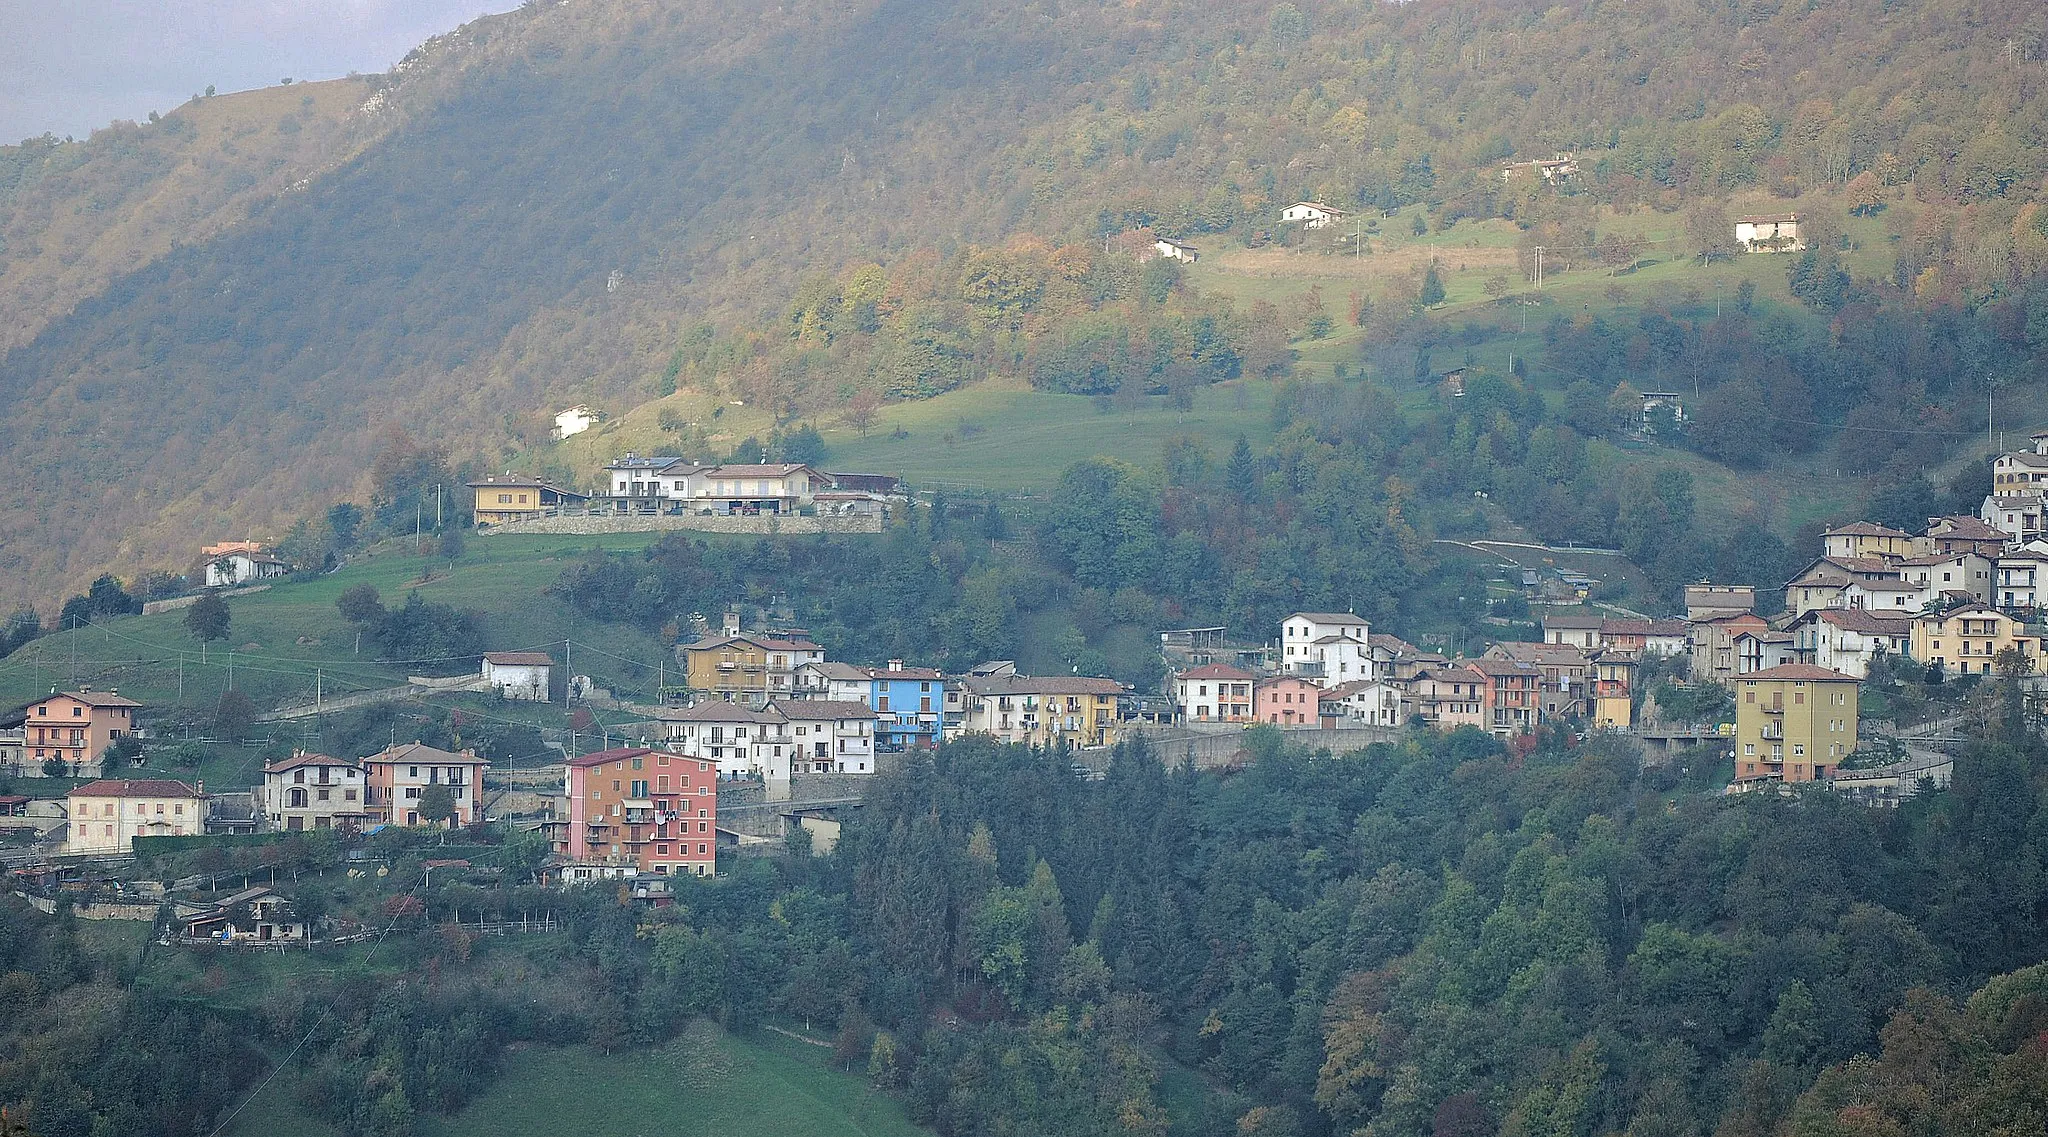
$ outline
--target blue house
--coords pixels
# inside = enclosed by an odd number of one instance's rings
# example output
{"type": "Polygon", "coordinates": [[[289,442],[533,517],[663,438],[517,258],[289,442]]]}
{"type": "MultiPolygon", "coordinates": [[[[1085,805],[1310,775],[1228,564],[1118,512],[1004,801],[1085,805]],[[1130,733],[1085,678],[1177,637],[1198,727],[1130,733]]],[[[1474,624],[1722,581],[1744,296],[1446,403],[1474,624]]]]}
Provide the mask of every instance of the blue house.
{"type": "Polygon", "coordinates": [[[941,739],[946,683],[939,671],[930,668],[906,667],[901,660],[892,660],[885,668],[862,668],[869,680],[870,692],[867,701],[877,716],[875,748],[878,752],[900,752],[912,747],[934,747],[941,739]]]}

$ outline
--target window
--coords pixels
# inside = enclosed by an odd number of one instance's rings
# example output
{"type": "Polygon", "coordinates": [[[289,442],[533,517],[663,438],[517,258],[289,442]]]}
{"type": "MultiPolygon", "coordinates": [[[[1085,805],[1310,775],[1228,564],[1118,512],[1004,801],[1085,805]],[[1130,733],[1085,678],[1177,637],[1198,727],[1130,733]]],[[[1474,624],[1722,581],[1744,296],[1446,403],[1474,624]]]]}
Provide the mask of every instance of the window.
{"type": "Polygon", "coordinates": [[[512,496],[509,494],[498,494],[498,502],[501,504],[510,504],[512,501],[512,496]]]}
{"type": "Polygon", "coordinates": [[[637,770],[643,769],[644,758],[637,757],[632,759],[631,763],[632,769],[637,770]]]}

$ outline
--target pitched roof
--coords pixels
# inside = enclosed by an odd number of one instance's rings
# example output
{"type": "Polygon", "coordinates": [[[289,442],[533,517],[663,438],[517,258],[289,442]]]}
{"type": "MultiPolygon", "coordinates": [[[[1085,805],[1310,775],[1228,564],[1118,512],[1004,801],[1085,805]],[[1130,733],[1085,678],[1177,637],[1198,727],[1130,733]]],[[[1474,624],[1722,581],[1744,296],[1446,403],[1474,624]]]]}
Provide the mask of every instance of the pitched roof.
{"type": "Polygon", "coordinates": [[[1800,214],[1791,212],[1783,213],[1748,215],[1736,218],[1737,223],[1775,223],[1798,222],[1801,218],[1800,214]]]}
{"type": "Polygon", "coordinates": [[[1296,612],[1287,618],[1292,619],[1306,619],[1319,624],[1354,625],[1369,625],[1369,621],[1352,613],[1296,612]]]}
{"type": "Polygon", "coordinates": [[[2033,467],[2048,467],[2048,456],[2030,451],[2017,451],[2002,455],[2004,459],[2009,459],[2018,464],[2033,467]]]}
{"type": "Polygon", "coordinates": [[[97,797],[181,797],[198,798],[204,796],[199,790],[182,781],[170,779],[138,779],[134,780],[102,779],[73,789],[66,796],[97,797]]]}
{"type": "Polygon", "coordinates": [[[323,754],[301,751],[281,760],[264,765],[263,773],[279,773],[306,767],[335,767],[353,769],[361,768],[357,761],[338,758],[323,754]]]}
{"type": "Polygon", "coordinates": [[[1793,663],[1778,666],[1736,676],[1740,680],[1785,680],[1858,682],[1854,677],[1840,672],[1810,664],[1793,663]]]}
{"type": "Polygon", "coordinates": [[[1604,628],[1607,619],[1597,614],[1547,614],[1542,621],[1542,625],[1547,629],[1553,628],[1579,630],[1598,630],[1604,628]]]}
{"type": "Polygon", "coordinates": [[[1825,530],[1823,536],[1835,536],[1839,535],[1908,538],[1910,534],[1868,521],[1858,521],[1825,530]]]}
{"type": "Polygon", "coordinates": [[[1460,661],[1465,667],[1489,676],[1514,675],[1539,676],[1538,672],[1529,664],[1509,659],[1480,657],[1476,659],[1468,659],[1460,661]]]}
{"type": "Polygon", "coordinates": [[[2003,540],[2006,535],[2000,530],[1973,516],[1946,516],[1931,518],[1926,533],[1933,536],[1978,540],[2003,540]],[[1946,523],[1947,531],[1937,535],[1932,532],[1938,526],[1946,523]]]}
{"type": "Polygon", "coordinates": [[[545,652],[485,652],[483,658],[489,663],[500,666],[550,666],[554,660],[545,652]]]}
{"type": "Polygon", "coordinates": [[[462,753],[452,753],[416,741],[412,743],[398,744],[363,759],[364,764],[404,764],[413,763],[433,765],[454,765],[465,764],[489,766],[488,761],[468,752],[462,753]]]}
{"type": "Polygon", "coordinates": [[[1120,694],[1124,688],[1114,680],[1082,676],[1057,676],[1041,677],[1016,675],[1014,676],[971,677],[963,681],[968,689],[982,695],[1029,694],[1057,695],[1120,694]]]}
{"type": "Polygon", "coordinates": [[[1361,691],[1381,686],[1381,682],[1370,680],[1352,680],[1322,691],[1318,698],[1322,701],[1341,700],[1361,691]]]}
{"type": "Polygon", "coordinates": [[[708,698],[687,708],[659,710],[655,717],[663,721],[724,723],[729,722],[747,723],[780,721],[778,717],[765,710],[757,710],[738,703],[708,698]]]}
{"type": "Polygon", "coordinates": [[[814,661],[803,666],[830,680],[855,681],[868,679],[864,669],[848,663],[836,661],[814,661]]]}
{"type": "Polygon", "coordinates": [[[1885,592],[1920,592],[1924,586],[1898,580],[1884,580],[1868,581],[1859,580],[1849,582],[1848,586],[1868,591],[1885,592]]]}
{"type": "Polygon", "coordinates": [[[1417,647],[1393,635],[1385,633],[1370,633],[1367,638],[1367,643],[1374,648],[1392,652],[1399,655],[1416,653],[1417,647]]]}
{"type": "Polygon", "coordinates": [[[1563,644],[1534,643],[1519,641],[1504,641],[1489,648],[1487,654],[1495,658],[1540,664],[1563,665],[1583,665],[1587,658],[1578,648],[1563,644]]]}
{"type": "Polygon", "coordinates": [[[1250,680],[1254,678],[1252,674],[1226,665],[1213,663],[1200,666],[1179,674],[1178,678],[1183,680],[1192,679],[1215,679],[1250,680]]]}
{"type": "Polygon", "coordinates": [[[703,472],[709,477],[778,477],[805,470],[818,474],[816,470],[804,464],[724,464],[706,468],[703,472]]]}
{"type": "Polygon", "coordinates": [[[793,720],[870,718],[875,716],[874,710],[866,703],[849,700],[794,699],[776,701],[771,705],[781,712],[785,718],[793,720]]]}
{"type": "Polygon", "coordinates": [[[629,454],[621,458],[615,458],[606,465],[605,469],[629,469],[664,470],[679,463],[686,463],[684,458],[672,456],[661,456],[645,457],[629,454]]]}
{"type": "Polygon", "coordinates": [[[1621,635],[1667,636],[1684,637],[1687,633],[1687,625],[1684,620],[1668,619],[1639,619],[1629,618],[1604,620],[1601,625],[1602,634],[1621,635]]]}
{"type": "Polygon", "coordinates": [[[587,768],[603,765],[608,762],[645,756],[655,752],[649,748],[612,748],[569,759],[565,765],[572,767],[587,768]]]}
{"type": "Polygon", "coordinates": [[[1748,630],[1736,633],[1730,638],[1739,639],[1744,638],[1753,639],[1763,643],[1787,643],[1792,642],[1794,638],[1791,633],[1766,629],[1761,630],[1748,630]]]}
{"type": "Polygon", "coordinates": [[[911,666],[906,665],[901,667],[864,667],[859,669],[870,678],[882,681],[899,680],[937,680],[943,677],[937,669],[911,666]]]}
{"type": "MultiPolygon", "coordinates": [[[[113,691],[64,691],[55,696],[45,697],[68,697],[92,707],[117,707],[138,708],[144,704],[120,696],[113,691]]],[[[41,702],[46,700],[35,700],[41,702]]]]}
{"type": "Polygon", "coordinates": [[[523,475],[506,474],[497,476],[487,476],[484,480],[466,483],[469,488],[516,488],[543,489],[578,498],[584,498],[588,496],[541,478],[523,475]]]}
{"type": "Polygon", "coordinates": [[[1825,622],[1843,629],[1864,634],[1902,636],[1910,634],[1912,618],[1902,615],[1884,615],[1861,609],[1818,609],[1812,615],[1817,622],[1825,622]]]}

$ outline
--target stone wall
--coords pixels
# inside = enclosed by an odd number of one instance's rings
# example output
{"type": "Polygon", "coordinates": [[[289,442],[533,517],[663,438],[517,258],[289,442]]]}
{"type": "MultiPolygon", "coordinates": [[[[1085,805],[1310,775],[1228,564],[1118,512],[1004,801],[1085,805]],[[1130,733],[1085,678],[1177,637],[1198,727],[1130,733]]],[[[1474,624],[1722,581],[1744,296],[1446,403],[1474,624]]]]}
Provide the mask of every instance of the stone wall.
{"type": "Polygon", "coordinates": [[[881,534],[885,521],[879,516],[816,516],[786,515],[734,516],[690,514],[641,516],[589,515],[565,515],[502,523],[476,530],[479,537],[503,533],[518,534],[590,535],[683,530],[721,533],[766,535],[881,534]]]}

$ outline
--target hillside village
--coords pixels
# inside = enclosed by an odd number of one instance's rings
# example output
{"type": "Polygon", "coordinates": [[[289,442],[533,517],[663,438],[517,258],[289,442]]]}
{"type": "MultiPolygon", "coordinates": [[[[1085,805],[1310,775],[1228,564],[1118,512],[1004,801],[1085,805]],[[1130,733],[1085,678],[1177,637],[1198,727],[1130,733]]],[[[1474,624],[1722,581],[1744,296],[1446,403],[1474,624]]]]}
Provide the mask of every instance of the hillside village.
{"type": "MultiPolygon", "coordinates": [[[[1889,747],[1875,751],[1858,703],[1863,684],[1904,674],[1921,683],[2035,675],[2043,633],[2031,623],[2048,570],[2048,430],[2027,450],[2000,455],[1980,515],[1934,517],[1916,534],[1861,521],[1827,528],[1816,556],[1785,583],[1783,612],[1764,615],[1756,588],[1703,582],[1684,589],[1685,614],[1667,620],[1596,611],[1569,590],[1540,615],[1541,642],[1505,638],[1459,656],[1421,649],[1349,612],[1295,612],[1262,641],[1238,642],[1223,628],[1164,630],[1158,638],[1172,669],[1157,692],[1103,677],[1022,674],[1014,662],[994,659],[953,675],[912,660],[836,661],[800,626],[745,627],[737,611],[674,648],[674,676],[638,721],[605,732],[640,743],[561,755],[559,784],[520,810],[514,825],[546,840],[558,882],[713,873],[720,847],[762,849],[762,839],[720,823],[721,798],[784,804],[783,823],[827,831],[826,812],[802,813],[808,783],[855,786],[918,752],[970,736],[1071,752],[1077,764],[1125,739],[1186,740],[1227,759],[1230,737],[1257,725],[1309,743],[1346,744],[1408,730],[1476,729],[1512,742],[1551,727],[1639,737],[1650,761],[1680,750],[1726,761],[1728,791],[1817,782],[1886,805],[1948,779],[1945,760],[1898,763],[1889,747]],[[1658,705],[1656,691],[1727,691],[1727,710],[1690,718],[1658,705]]],[[[0,776],[80,778],[62,797],[0,796],[0,827],[37,833],[52,864],[129,857],[150,838],[482,826],[510,789],[477,753],[395,742],[374,753],[335,756],[299,751],[265,765],[253,786],[214,786],[142,774],[152,742],[148,707],[113,690],[57,690],[0,720],[0,776]]],[[[480,530],[571,508],[631,517],[798,515],[830,502],[886,514],[915,508],[893,478],[821,472],[801,464],[737,467],[628,455],[604,467],[611,494],[575,494],[539,479],[504,476],[475,483],[474,520],[480,530]]],[[[509,703],[567,702],[592,693],[550,651],[489,650],[460,690],[483,691],[509,703]]],[[[253,541],[208,545],[197,562],[215,592],[261,586],[291,567],[253,541]]]]}

